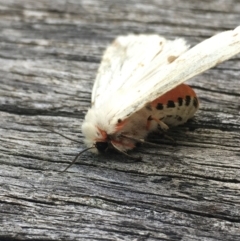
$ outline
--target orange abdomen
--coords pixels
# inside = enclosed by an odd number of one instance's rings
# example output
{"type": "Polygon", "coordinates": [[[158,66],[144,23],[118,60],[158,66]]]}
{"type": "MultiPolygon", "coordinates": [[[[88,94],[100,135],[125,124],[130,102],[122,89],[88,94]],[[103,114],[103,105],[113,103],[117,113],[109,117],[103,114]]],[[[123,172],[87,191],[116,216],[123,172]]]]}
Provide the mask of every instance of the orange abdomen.
{"type": "Polygon", "coordinates": [[[185,84],[181,84],[160,97],[151,102],[150,104],[154,112],[153,116],[159,119],[166,124],[170,126],[174,126],[185,123],[189,119],[193,117],[194,113],[198,110],[199,104],[196,94],[193,89],[189,86],[185,84]]]}

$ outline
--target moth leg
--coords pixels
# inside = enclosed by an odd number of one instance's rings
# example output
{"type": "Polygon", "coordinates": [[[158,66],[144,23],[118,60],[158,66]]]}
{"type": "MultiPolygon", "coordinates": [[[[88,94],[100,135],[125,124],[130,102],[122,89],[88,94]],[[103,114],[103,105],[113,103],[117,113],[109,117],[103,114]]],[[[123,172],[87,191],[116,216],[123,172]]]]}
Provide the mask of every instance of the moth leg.
{"type": "Polygon", "coordinates": [[[142,158],[139,156],[134,156],[130,155],[124,151],[123,151],[116,146],[113,141],[111,142],[110,142],[113,148],[114,149],[120,153],[135,161],[136,162],[141,161],[142,158]]]}
{"type": "Polygon", "coordinates": [[[152,116],[149,116],[147,122],[147,129],[149,129],[150,123],[150,122],[154,120],[155,121],[156,121],[159,126],[160,127],[162,131],[167,131],[169,128],[166,124],[157,118],[152,116]]]}
{"type": "Polygon", "coordinates": [[[160,133],[163,137],[164,138],[168,139],[169,140],[174,144],[172,145],[176,145],[177,144],[175,139],[170,136],[165,133],[167,132],[165,132],[160,128],[158,129],[159,135],[160,133]]]}
{"type": "Polygon", "coordinates": [[[159,126],[158,131],[162,136],[163,134],[163,137],[171,141],[171,143],[172,141],[174,145],[176,145],[176,141],[173,138],[166,134],[166,132],[169,128],[164,122],[155,117],[151,116],[148,117],[147,125],[147,129],[149,125],[150,127],[150,122],[152,121],[156,121],[158,125],[159,126]]]}
{"type": "Polygon", "coordinates": [[[162,146],[151,142],[146,141],[143,139],[134,138],[134,137],[121,134],[121,137],[133,140],[140,144],[146,144],[157,147],[161,147],[162,146]]]}

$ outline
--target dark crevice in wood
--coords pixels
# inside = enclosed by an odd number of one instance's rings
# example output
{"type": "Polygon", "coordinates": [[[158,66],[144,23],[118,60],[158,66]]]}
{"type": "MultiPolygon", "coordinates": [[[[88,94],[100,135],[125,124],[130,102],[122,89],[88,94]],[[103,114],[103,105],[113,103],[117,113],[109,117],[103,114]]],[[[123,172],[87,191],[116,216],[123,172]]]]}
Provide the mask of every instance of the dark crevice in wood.
{"type": "MultiPolygon", "coordinates": [[[[230,92],[226,92],[222,90],[218,89],[217,90],[201,87],[196,87],[193,89],[198,89],[203,91],[207,93],[207,92],[212,93],[218,93],[219,95],[223,94],[236,97],[240,97],[240,94],[236,93],[236,92],[234,93],[230,92]]],[[[212,100],[210,99],[211,98],[207,99],[203,97],[200,97],[200,101],[203,100],[209,102],[212,100]]],[[[213,100],[212,103],[215,103],[213,100]]]]}
{"type": "MultiPolygon", "coordinates": [[[[193,179],[197,177],[201,179],[199,180],[208,180],[217,181],[223,183],[236,183],[236,184],[240,183],[240,180],[234,179],[225,179],[216,177],[200,175],[192,172],[191,173],[183,172],[181,173],[178,174],[180,175],[173,175],[168,173],[166,176],[169,178],[174,179],[187,180],[185,179],[189,178],[189,180],[195,180],[197,179],[193,179]],[[191,177],[188,176],[191,175],[191,177]]],[[[151,174],[146,175],[149,177],[161,177],[161,175],[151,174]]],[[[130,173],[132,173],[131,171],[130,173]]]]}
{"type": "MultiPolygon", "coordinates": [[[[11,238],[11,236],[16,236],[16,235],[11,233],[10,235],[4,235],[4,236],[0,234],[0,240],[3,241],[23,241],[23,239],[21,238],[11,238]]],[[[50,241],[50,240],[44,240],[46,241],[50,241]]],[[[34,241],[32,238],[31,241],[34,241]]],[[[52,239],[51,241],[54,241],[52,239]]]]}
{"type": "MultiPolygon", "coordinates": [[[[55,203],[48,201],[39,200],[35,200],[30,198],[26,198],[13,196],[12,195],[8,197],[12,199],[13,197],[16,200],[29,202],[31,203],[42,204],[50,206],[52,205],[56,205],[55,203]]],[[[19,205],[19,203],[12,201],[11,200],[11,204],[18,205],[19,205]]],[[[10,202],[6,202],[0,201],[0,203],[4,203],[8,204],[10,202]]],[[[27,205],[21,204],[21,206],[30,206],[26,204],[27,205]]]]}
{"type": "Polygon", "coordinates": [[[198,216],[210,218],[223,220],[235,223],[240,223],[240,221],[239,217],[233,218],[234,217],[229,217],[222,215],[218,214],[212,215],[209,213],[203,213],[195,211],[183,209],[180,209],[175,207],[165,206],[166,209],[171,209],[176,211],[190,214],[198,216]]]}
{"type": "Polygon", "coordinates": [[[226,164],[224,165],[225,164],[219,165],[221,164],[218,165],[213,163],[209,164],[201,162],[194,162],[194,164],[196,164],[200,166],[215,167],[221,168],[224,167],[224,169],[240,169],[240,167],[236,166],[227,166],[226,164]]]}
{"type": "Polygon", "coordinates": [[[55,111],[58,110],[57,108],[45,110],[33,109],[28,108],[28,109],[14,106],[2,106],[4,105],[0,106],[0,111],[11,114],[29,116],[45,116],[54,117],[56,116],[61,117],[65,117],[78,118],[80,117],[78,116],[82,114],[75,114],[70,112],[57,111],[59,112],[55,111]]]}
{"type": "MultiPolygon", "coordinates": [[[[3,241],[27,241],[25,240],[34,241],[60,241],[56,239],[44,239],[46,238],[42,239],[44,238],[38,239],[39,238],[35,239],[31,239],[33,238],[29,239],[25,239],[25,237],[23,240],[23,236],[25,236],[24,234],[22,237],[16,238],[11,238],[11,236],[15,236],[17,236],[11,233],[11,235],[10,237],[5,235],[3,237],[0,233],[0,240],[3,241]]],[[[20,236],[22,235],[17,235],[20,236]]],[[[24,229],[23,227],[22,229],[24,229]]]]}

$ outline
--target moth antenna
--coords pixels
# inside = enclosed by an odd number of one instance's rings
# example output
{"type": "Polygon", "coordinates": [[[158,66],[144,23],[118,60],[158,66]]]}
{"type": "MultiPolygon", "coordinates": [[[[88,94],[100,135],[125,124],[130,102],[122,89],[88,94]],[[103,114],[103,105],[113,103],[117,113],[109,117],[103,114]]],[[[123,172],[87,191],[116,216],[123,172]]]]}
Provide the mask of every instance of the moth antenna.
{"type": "Polygon", "coordinates": [[[121,150],[115,145],[111,142],[112,147],[117,151],[122,154],[130,158],[131,159],[135,160],[136,161],[140,161],[141,159],[141,158],[139,155],[138,157],[130,155],[125,152],[121,150]]]}
{"type": "Polygon", "coordinates": [[[94,146],[87,148],[78,153],[73,160],[64,170],[59,173],[62,173],[66,171],[66,170],[72,166],[83,153],[91,149],[95,148],[95,146],[94,146]]]}
{"type": "Polygon", "coordinates": [[[64,135],[49,128],[48,128],[41,126],[42,128],[47,130],[51,132],[59,135],[67,139],[75,142],[78,143],[83,144],[81,142],[71,138],[64,135]]]}

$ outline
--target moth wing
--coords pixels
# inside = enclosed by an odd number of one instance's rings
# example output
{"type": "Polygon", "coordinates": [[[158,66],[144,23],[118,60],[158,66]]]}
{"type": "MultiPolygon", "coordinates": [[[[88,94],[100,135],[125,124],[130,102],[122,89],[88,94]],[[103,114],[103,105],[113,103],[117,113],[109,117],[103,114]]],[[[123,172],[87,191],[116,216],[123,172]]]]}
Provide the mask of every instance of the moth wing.
{"type": "MultiPolygon", "coordinates": [[[[159,65],[153,61],[153,68],[150,62],[147,68],[144,68],[143,71],[137,81],[133,77],[126,87],[119,88],[113,93],[107,96],[109,102],[105,102],[102,106],[102,110],[105,115],[104,117],[107,121],[109,126],[113,126],[117,124],[117,120],[120,119],[124,120],[132,114],[144,107],[148,103],[163,95],[163,94],[187,80],[209,69],[239,53],[240,51],[240,26],[233,30],[220,33],[200,43],[186,52],[182,54],[172,62],[170,60],[168,64],[162,64],[162,61],[159,65]]],[[[164,55],[165,63],[170,55],[164,55]]]]}
{"type": "Polygon", "coordinates": [[[188,47],[183,39],[178,39],[171,41],[157,35],[130,35],[126,36],[119,36],[107,49],[102,59],[94,85],[92,93],[92,107],[101,108],[103,104],[109,102],[109,97],[120,90],[126,89],[138,86],[139,82],[144,74],[162,66],[169,64],[170,61],[176,58],[186,51],[188,47]]]}

